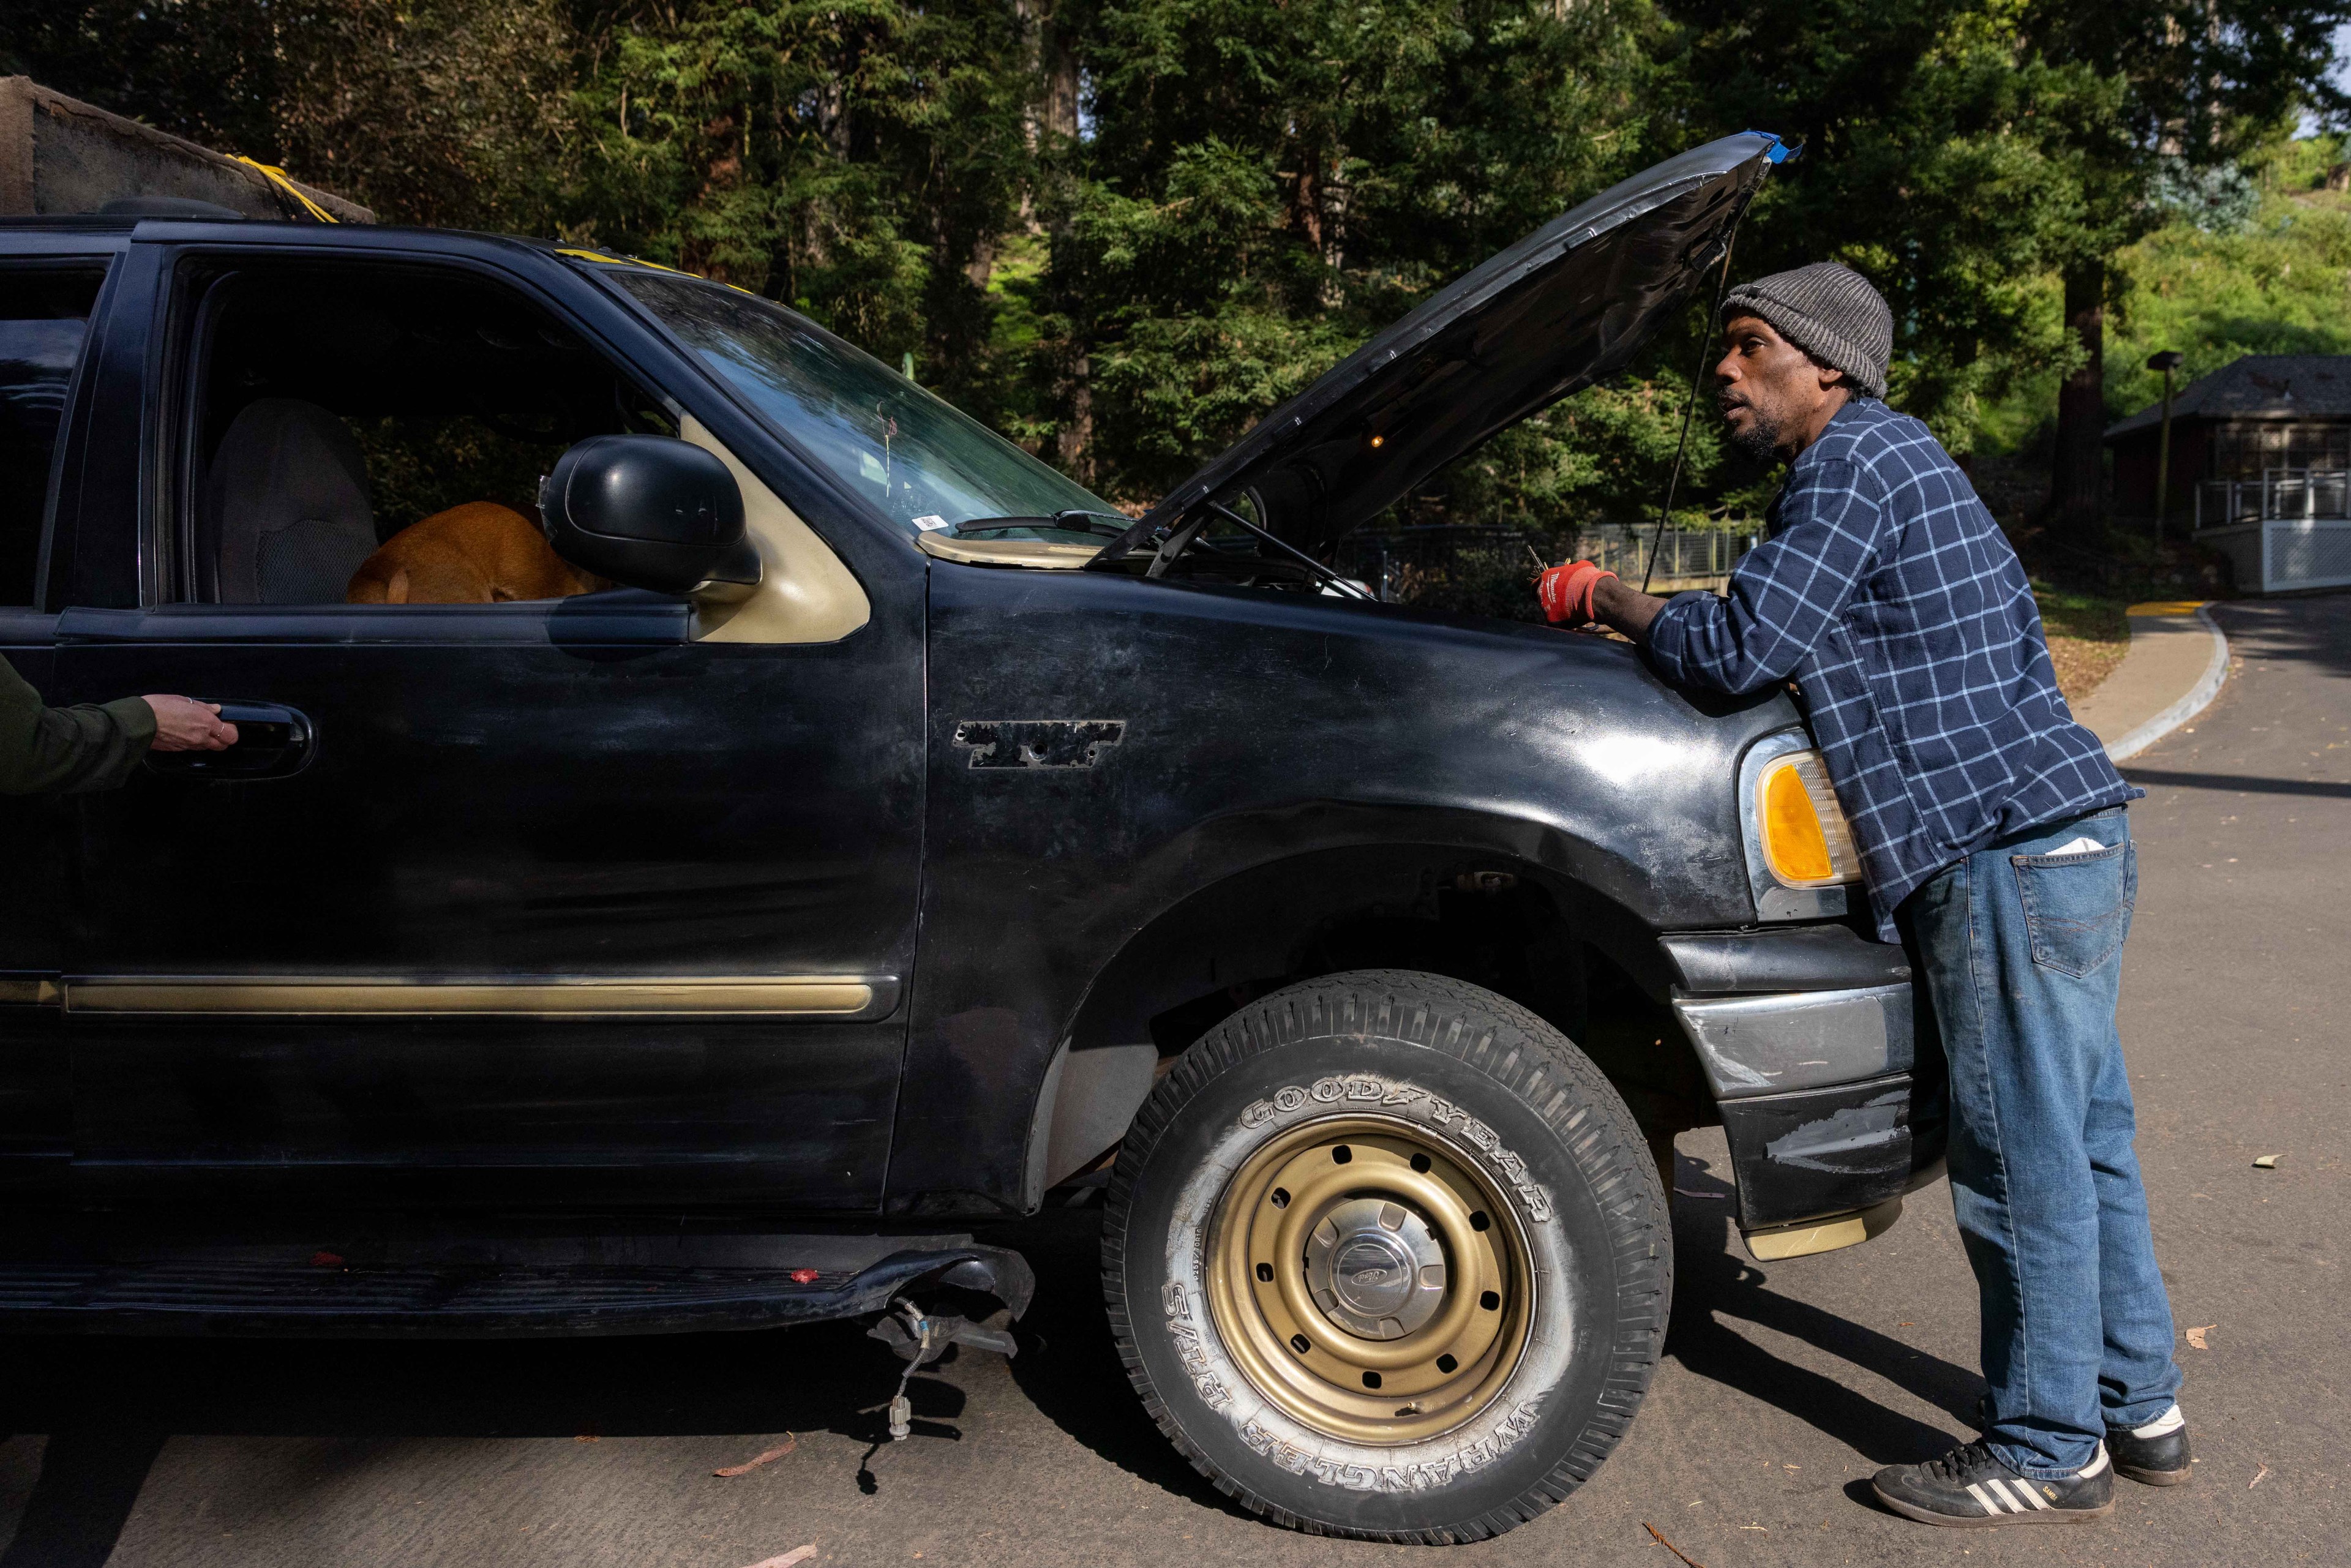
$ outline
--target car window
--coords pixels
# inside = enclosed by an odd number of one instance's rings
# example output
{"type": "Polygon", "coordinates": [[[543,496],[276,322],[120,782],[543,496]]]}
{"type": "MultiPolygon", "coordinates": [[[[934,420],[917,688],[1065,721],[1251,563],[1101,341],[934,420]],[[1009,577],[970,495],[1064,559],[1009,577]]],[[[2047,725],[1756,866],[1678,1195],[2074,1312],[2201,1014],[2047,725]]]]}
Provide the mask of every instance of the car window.
{"type": "Polygon", "coordinates": [[[47,512],[55,497],[57,441],[70,382],[87,335],[88,319],[105,274],[102,266],[0,267],[0,606],[28,606],[36,602],[36,572],[47,512]]]}
{"type": "Polygon", "coordinates": [[[421,605],[560,599],[613,586],[558,559],[544,539],[536,502],[538,482],[569,445],[592,435],[627,432],[677,434],[674,416],[594,348],[518,292],[461,270],[380,263],[196,259],[183,297],[192,301],[182,539],[185,599],[217,603],[421,605]]]}
{"type": "Polygon", "coordinates": [[[910,532],[952,528],[981,518],[1048,518],[1071,510],[1118,517],[1108,503],[873,358],[769,301],[685,276],[629,267],[602,267],[600,274],[622,286],[806,454],[910,532]]]}

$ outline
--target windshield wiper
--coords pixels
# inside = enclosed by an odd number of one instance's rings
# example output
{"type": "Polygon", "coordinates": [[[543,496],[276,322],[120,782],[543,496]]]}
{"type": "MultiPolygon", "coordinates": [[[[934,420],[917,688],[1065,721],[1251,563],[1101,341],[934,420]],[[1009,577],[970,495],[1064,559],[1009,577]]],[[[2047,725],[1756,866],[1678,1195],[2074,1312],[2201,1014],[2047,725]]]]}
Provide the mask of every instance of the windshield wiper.
{"type": "Polygon", "coordinates": [[[1123,534],[1129,520],[1123,514],[1101,512],[1071,507],[1049,516],[1011,516],[969,519],[953,526],[949,531],[957,536],[977,533],[1000,532],[1019,528],[1056,528],[1116,536],[1123,534]],[[1114,519],[1114,523],[1099,519],[1114,519]]]}

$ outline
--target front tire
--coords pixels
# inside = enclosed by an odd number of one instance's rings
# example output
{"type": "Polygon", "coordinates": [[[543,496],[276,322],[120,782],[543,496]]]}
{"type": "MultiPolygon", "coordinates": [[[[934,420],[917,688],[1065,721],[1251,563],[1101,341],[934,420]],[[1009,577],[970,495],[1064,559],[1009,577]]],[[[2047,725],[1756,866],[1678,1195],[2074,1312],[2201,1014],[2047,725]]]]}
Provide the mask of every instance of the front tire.
{"type": "Polygon", "coordinates": [[[1582,1052],[1531,1012],[1479,988],[1425,974],[1366,970],[1306,982],[1246,1006],[1189,1049],[1137,1115],[1112,1178],[1102,1260],[1111,1323],[1130,1376],[1162,1430],[1222,1490],[1256,1512],[1310,1532],[1438,1545],[1495,1535],[1553,1506],[1593,1472],[1625,1431],[1655,1370],[1671,1291],[1670,1228],[1654,1164],[1624,1101],[1582,1052]]]}

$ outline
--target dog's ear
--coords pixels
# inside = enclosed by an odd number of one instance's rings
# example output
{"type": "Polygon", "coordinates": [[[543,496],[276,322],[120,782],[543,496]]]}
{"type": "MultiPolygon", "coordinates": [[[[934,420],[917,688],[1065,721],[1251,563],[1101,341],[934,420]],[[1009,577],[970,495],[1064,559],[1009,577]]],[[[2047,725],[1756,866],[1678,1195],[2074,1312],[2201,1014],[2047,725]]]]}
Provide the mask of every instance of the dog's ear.
{"type": "Polygon", "coordinates": [[[402,566],[395,568],[387,584],[384,601],[388,603],[407,603],[409,594],[409,575],[406,568],[402,566]]]}

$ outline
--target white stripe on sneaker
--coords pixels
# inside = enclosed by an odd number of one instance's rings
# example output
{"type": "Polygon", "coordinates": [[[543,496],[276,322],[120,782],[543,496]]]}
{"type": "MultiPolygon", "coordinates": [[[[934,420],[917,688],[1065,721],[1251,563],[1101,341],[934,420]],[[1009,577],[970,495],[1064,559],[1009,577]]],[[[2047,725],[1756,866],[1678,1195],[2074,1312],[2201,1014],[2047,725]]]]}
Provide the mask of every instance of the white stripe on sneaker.
{"type": "Polygon", "coordinates": [[[2052,1511],[2052,1504],[2043,1497],[2039,1484],[2027,1478],[2011,1483],[2012,1488],[2035,1508],[2043,1511],[2052,1511]]]}
{"type": "Polygon", "coordinates": [[[2021,1513],[2027,1511],[2026,1505],[2012,1493],[2008,1483],[2001,1478],[1988,1478],[1983,1484],[2012,1512],[2021,1513]]]}
{"type": "Polygon", "coordinates": [[[2101,1441],[2092,1461],[2077,1471],[2074,1479],[2085,1479],[2092,1478],[2104,1471],[2108,1465],[2108,1456],[2101,1441]]]}
{"type": "Polygon", "coordinates": [[[1965,1490],[1979,1502],[1987,1515],[1996,1515],[2004,1511],[2002,1506],[1994,1502],[1986,1493],[1982,1485],[1976,1483],[1970,1483],[1965,1490]]]}
{"type": "Polygon", "coordinates": [[[2154,1420],[2143,1426],[2131,1429],[2131,1435],[2141,1439],[2151,1439],[2169,1434],[2184,1426],[2184,1415],[2175,1402],[2168,1409],[2154,1420]]]}

